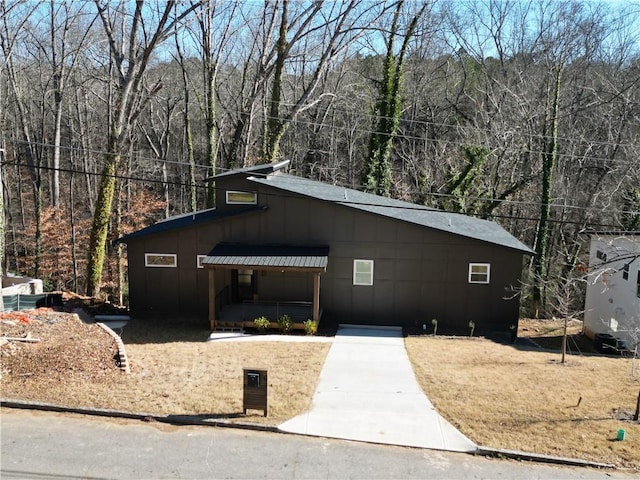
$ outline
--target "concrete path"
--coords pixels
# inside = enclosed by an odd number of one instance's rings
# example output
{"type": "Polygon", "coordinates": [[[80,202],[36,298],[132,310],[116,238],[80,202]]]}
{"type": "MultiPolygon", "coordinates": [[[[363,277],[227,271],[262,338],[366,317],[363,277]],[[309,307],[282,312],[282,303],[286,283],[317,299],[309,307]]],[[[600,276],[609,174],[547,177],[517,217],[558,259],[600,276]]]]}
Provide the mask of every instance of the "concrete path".
{"type": "Polygon", "coordinates": [[[438,414],[418,385],[404,346],[401,328],[382,328],[341,325],[325,361],[314,397],[311,410],[280,425],[279,430],[292,433],[386,444],[464,452],[477,451],[477,446],[438,414]]]}

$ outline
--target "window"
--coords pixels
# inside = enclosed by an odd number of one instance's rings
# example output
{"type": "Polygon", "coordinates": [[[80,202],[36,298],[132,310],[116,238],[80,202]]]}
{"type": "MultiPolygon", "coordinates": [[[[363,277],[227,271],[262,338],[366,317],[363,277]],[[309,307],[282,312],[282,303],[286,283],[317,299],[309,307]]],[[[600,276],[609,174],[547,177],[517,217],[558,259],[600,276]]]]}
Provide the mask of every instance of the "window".
{"type": "Polygon", "coordinates": [[[197,268],[201,269],[204,268],[203,263],[202,263],[207,256],[205,255],[197,255],[197,259],[196,264],[197,268]]]}
{"type": "Polygon", "coordinates": [[[490,281],[490,264],[486,263],[469,263],[469,274],[468,279],[469,283],[475,283],[488,284],[490,281]]]}
{"type": "Polygon", "coordinates": [[[250,287],[252,286],[253,274],[253,270],[249,269],[239,269],[238,272],[238,286],[243,287],[250,287]]]}
{"type": "Polygon", "coordinates": [[[631,264],[627,263],[623,266],[622,273],[622,277],[624,280],[628,280],[629,278],[629,271],[630,265],[631,264]]]}
{"type": "Polygon", "coordinates": [[[165,254],[149,253],[145,253],[145,267],[165,267],[172,268],[177,267],[177,254],[165,254]]]}
{"type": "Polygon", "coordinates": [[[226,204],[251,204],[255,205],[257,202],[257,192],[230,191],[226,191],[226,204]]]}
{"type": "Polygon", "coordinates": [[[608,261],[607,260],[607,254],[601,250],[597,250],[596,255],[597,259],[601,260],[604,262],[608,261]]]}
{"type": "Polygon", "coordinates": [[[354,260],[353,277],[353,284],[363,286],[373,286],[373,274],[374,260],[362,260],[356,259],[354,260]]]}

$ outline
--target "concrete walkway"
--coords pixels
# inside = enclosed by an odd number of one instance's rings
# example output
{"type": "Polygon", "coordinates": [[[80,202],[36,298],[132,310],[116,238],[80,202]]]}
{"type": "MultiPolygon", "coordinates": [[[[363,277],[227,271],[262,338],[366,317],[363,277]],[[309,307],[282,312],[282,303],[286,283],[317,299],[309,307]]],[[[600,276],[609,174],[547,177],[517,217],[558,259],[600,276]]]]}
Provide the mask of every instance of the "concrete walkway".
{"type": "Polygon", "coordinates": [[[401,328],[382,328],[341,325],[325,361],[314,397],[311,410],[280,425],[279,430],[292,433],[386,444],[464,452],[474,452],[478,447],[439,415],[419,386],[417,382],[405,349],[401,328]]]}

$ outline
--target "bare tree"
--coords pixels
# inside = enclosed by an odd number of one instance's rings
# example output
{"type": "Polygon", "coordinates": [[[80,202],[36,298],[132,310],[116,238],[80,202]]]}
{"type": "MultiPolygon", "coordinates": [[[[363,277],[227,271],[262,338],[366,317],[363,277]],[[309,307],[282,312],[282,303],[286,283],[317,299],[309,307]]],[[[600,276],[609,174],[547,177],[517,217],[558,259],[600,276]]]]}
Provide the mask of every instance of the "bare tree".
{"type": "MultiPolygon", "coordinates": [[[[73,74],[74,69],[80,57],[79,53],[83,46],[85,40],[90,31],[93,20],[89,22],[83,33],[81,33],[75,38],[75,42],[71,45],[69,35],[73,27],[84,14],[83,9],[85,4],[72,1],[59,3],[51,0],[49,4],[49,13],[50,27],[49,45],[40,45],[44,55],[50,54],[52,88],[54,97],[53,112],[54,116],[53,129],[53,152],[51,190],[51,203],[55,209],[60,205],[60,169],[61,139],[63,108],[63,101],[66,93],[69,76],[73,74]]],[[[34,38],[39,42],[37,33],[34,38]]]]}
{"type": "Polygon", "coordinates": [[[14,51],[18,42],[21,31],[29,20],[36,6],[28,6],[26,10],[19,10],[20,3],[14,3],[9,5],[3,0],[0,15],[1,22],[0,29],[0,41],[4,58],[4,66],[6,77],[11,89],[19,123],[22,149],[32,184],[34,207],[34,214],[36,223],[35,234],[35,249],[34,274],[38,275],[40,263],[41,241],[42,183],[41,172],[41,158],[37,151],[33,138],[32,128],[29,119],[29,111],[25,102],[25,94],[14,58],[14,51]]]}
{"type": "Polygon", "coordinates": [[[119,3],[116,8],[109,2],[96,1],[95,2],[109,46],[115,69],[116,79],[114,104],[110,106],[113,110],[110,122],[107,143],[107,152],[101,178],[91,233],[87,267],[87,294],[98,295],[103,269],[108,228],[115,191],[116,173],[122,157],[123,148],[137,117],[146,104],[161,87],[161,83],[157,82],[148,91],[142,88],[147,68],[157,47],[165,41],[172,32],[176,23],[182,22],[197,6],[192,5],[179,12],[173,12],[177,2],[171,1],[166,2],[159,11],[153,13],[158,15],[154,25],[150,25],[150,6],[139,0],[131,17],[118,19],[120,12],[126,12],[128,3],[119,3]]]}
{"type": "Polygon", "coordinates": [[[345,52],[365,29],[371,20],[365,20],[366,16],[360,8],[362,0],[353,0],[346,2],[330,2],[326,9],[324,2],[315,2],[298,15],[290,19],[289,0],[282,0],[278,36],[275,46],[275,54],[269,101],[266,109],[268,113],[264,123],[263,144],[263,160],[270,163],[280,157],[279,146],[283,135],[297,116],[306,109],[310,108],[322,99],[322,95],[314,97],[314,93],[329,63],[335,61],[341,53],[345,52]],[[284,68],[294,55],[305,60],[299,67],[300,85],[294,90],[285,110],[284,105],[284,68]],[[318,48],[314,51],[309,51],[311,42],[317,42],[318,48]]]}
{"type": "Polygon", "coordinates": [[[428,5],[425,1],[410,19],[405,29],[401,24],[404,1],[400,0],[396,4],[390,29],[385,39],[387,49],[382,71],[382,79],[379,83],[378,90],[378,98],[375,106],[373,131],[370,136],[369,150],[365,173],[364,186],[365,190],[383,196],[390,196],[392,180],[390,159],[393,141],[397,131],[403,107],[403,85],[404,65],[411,40],[421,19],[428,5]],[[395,48],[396,37],[400,37],[401,45],[398,52],[395,48]]]}

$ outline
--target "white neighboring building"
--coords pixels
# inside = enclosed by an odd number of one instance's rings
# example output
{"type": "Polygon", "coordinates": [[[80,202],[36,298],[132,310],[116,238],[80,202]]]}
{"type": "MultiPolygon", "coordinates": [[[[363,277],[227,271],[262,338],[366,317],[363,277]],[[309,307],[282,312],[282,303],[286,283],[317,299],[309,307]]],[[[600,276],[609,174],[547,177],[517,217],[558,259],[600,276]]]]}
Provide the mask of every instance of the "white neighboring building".
{"type": "Polygon", "coordinates": [[[587,289],[586,294],[584,321],[584,333],[592,339],[596,333],[607,333],[625,341],[628,347],[633,350],[640,340],[640,232],[621,234],[594,234],[591,238],[587,289]]]}

